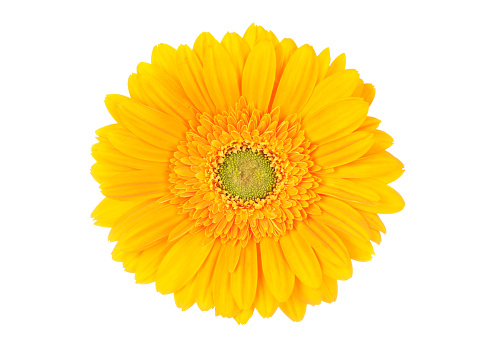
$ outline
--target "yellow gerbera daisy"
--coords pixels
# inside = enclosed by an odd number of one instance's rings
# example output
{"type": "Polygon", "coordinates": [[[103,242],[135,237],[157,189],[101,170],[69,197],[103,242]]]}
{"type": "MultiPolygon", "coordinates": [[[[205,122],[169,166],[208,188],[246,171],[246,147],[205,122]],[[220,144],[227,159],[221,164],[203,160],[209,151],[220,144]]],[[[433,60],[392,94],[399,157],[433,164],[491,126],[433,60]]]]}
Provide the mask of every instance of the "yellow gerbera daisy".
{"type": "Polygon", "coordinates": [[[174,293],[176,305],[184,310],[196,303],[201,310],[215,309],[216,315],[233,318],[239,323],[246,323],[256,308],[262,317],[271,317],[278,307],[293,321],[302,321],[307,306],[336,300],[338,280],[346,280],[352,276],[352,260],[369,261],[374,251],[371,242],[380,243],[385,228],[377,213],[396,213],[405,206],[401,196],[387,184],[402,176],[403,164],[386,150],[394,142],[389,135],[377,129],[380,120],[366,115],[376,92],[372,84],[364,84],[356,70],[345,68],[345,55],[340,55],[330,64],[329,48],[317,55],[309,44],[299,47],[290,39],[278,40],[275,35],[259,26],[251,25],[242,37],[235,33],[227,33],[220,43],[208,33],[201,33],[191,49],[185,44],[176,49],[162,43],[153,49],[151,64],[141,63],[129,79],[130,97],[109,94],[104,102],[116,123],[97,130],[98,142],[92,149],[95,160],[92,173],[105,197],[91,215],[99,226],[111,227],[109,241],[117,241],[112,258],[123,263],[125,270],[134,273],[137,283],[155,283],[158,291],[164,294],[174,293]]]}

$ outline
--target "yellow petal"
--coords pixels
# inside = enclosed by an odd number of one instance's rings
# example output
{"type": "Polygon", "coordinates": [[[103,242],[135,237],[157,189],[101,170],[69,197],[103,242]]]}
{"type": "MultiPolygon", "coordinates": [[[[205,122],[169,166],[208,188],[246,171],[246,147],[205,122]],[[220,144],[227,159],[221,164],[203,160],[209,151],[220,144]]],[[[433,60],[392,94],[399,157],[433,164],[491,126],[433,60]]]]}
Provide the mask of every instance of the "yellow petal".
{"type": "Polygon", "coordinates": [[[204,64],[204,59],[206,54],[208,50],[216,44],[218,44],[218,42],[211,34],[207,32],[202,32],[197,38],[193,46],[193,50],[196,54],[201,64],[204,64]]]}
{"type": "Polygon", "coordinates": [[[108,238],[110,242],[114,242],[120,239],[128,224],[134,220],[138,217],[150,210],[156,210],[155,202],[156,204],[156,199],[150,199],[137,204],[134,208],[128,211],[119,218],[117,219],[110,232],[108,238]]]}
{"type": "Polygon", "coordinates": [[[253,307],[243,310],[234,318],[237,323],[240,324],[246,324],[249,320],[253,314],[254,310],[254,308],[253,307]]]}
{"type": "Polygon", "coordinates": [[[323,301],[327,303],[331,303],[335,301],[337,298],[338,288],[337,281],[334,279],[328,276],[324,275],[323,277],[323,281],[322,286],[321,288],[323,297],[323,301]]]}
{"type": "Polygon", "coordinates": [[[339,72],[345,69],[346,63],[346,57],[344,53],[342,53],[342,54],[336,57],[329,67],[326,74],[326,77],[339,72]]]}
{"type": "Polygon", "coordinates": [[[365,156],[374,154],[382,151],[388,148],[393,145],[394,141],[392,137],[388,134],[387,133],[380,130],[374,130],[373,133],[374,137],[373,140],[374,142],[372,146],[369,150],[365,155],[365,156]]]}
{"type": "Polygon", "coordinates": [[[315,219],[319,220],[339,230],[344,231],[357,238],[368,239],[369,235],[368,230],[368,225],[360,214],[349,205],[339,200],[330,197],[322,196],[318,204],[324,213],[323,215],[315,216],[315,219]]]}
{"type": "Polygon", "coordinates": [[[351,207],[344,202],[327,197],[322,197],[318,204],[325,213],[321,215],[314,215],[315,219],[320,221],[332,228],[339,237],[341,241],[345,244],[351,258],[360,261],[367,261],[372,259],[372,255],[374,251],[369,239],[370,235],[369,228],[362,216],[351,207]]]}
{"type": "Polygon", "coordinates": [[[242,86],[242,93],[248,102],[253,102],[256,108],[263,112],[267,111],[274,84],[276,67],[276,58],[274,48],[269,41],[262,41],[254,47],[248,57],[243,71],[242,86]]]}
{"type": "Polygon", "coordinates": [[[159,44],[153,48],[151,60],[152,65],[159,67],[162,71],[173,79],[178,84],[180,84],[177,69],[176,59],[177,51],[172,47],[166,44],[159,44]]]}
{"type": "Polygon", "coordinates": [[[227,33],[222,40],[221,43],[225,48],[230,55],[232,61],[235,69],[240,91],[242,90],[242,84],[241,86],[243,70],[245,65],[245,62],[250,52],[250,47],[243,38],[236,33],[227,33]]]}
{"type": "Polygon", "coordinates": [[[281,116],[287,116],[293,113],[298,113],[308,100],[315,86],[318,77],[319,67],[317,57],[312,47],[308,45],[304,45],[296,50],[290,59],[283,73],[273,101],[272,108],[279,106],[281,111],[281,116]]]}
{"type": "Polygon", "coordinates": [[[292,271],[303,283],[312,288],[319,288],[322,281],[322,272],[318,261],[310,245],[302,237],[297,231],[293,230],[280,238],[279,241],[285,257],[292,271]]]}
{"type": "Polygon", "coordinates": [[[404,208],[405,204],[404,200],[398,192],[386,184],[378,180],[372,179],[351,179],[351,181],[369,189],[374,191],[380,198],[379,203],[373,206],[356,203],[350,203],[350,205],[364,211],[374,213],[389,214],[396,213],[400,211],[404,208]]]}
{"type": "Polygon", "coordinates": [[[206,85],[209,93],[218,111],[228,111],[229,107],[233,107],[238,102],[240,95],[239,84],[234,66],[228,53],[224,47],[219,44],[215,44],[206,52],[204,62],[204,72],[206,85]]]}
{"type": "Polygon", "coordinates": [[[107,138],[109,141],[115,148],[123,153],[132,157],[144,160],[159,162],[167,162],[173,156],[173,152],[156,147],[144,141],[136,136],[125,128],[120,128],[112,131],[107,134],[107,138]]]}
{"type": "Polygon", "coordinates": [[[174,242],[161,241],[161,242],[154,245],[144,250],[141,255],[136,270],[135,274],[135,278],[136,282],[141,284],[150,283],[155,281],[155,275],[158,268],[163,259],[168,252],[174,244],[174,242]]]}
{"type": "Polygon", "coordinates": [[[376,243],[376,244],[380,244],[382,239],[380,232],[374,229],[370,229],[371,235],[370,240],[376,243]]]}
{"type": "Polygon", "coordinates": [[[360,158],[350,163],[337,167],[333,173],[329,175],[329,177],[336,178],[375,178],[387,183],[394,181],[402,175],[404,166],[398,159],[385,150],[381,152],[360,158]]]}
{"type": "Polygon", "coordinates": [[[172,241],[177,239],[181,237],[187,233],[192,229],[195,227],[195,222],[191,220],[187,219],[185,219],[175,226],[170,232],[168,236],[168,241],[172,241]]]}
{"type": "Polygon", "coordinates": [[[358,213],[360,213],[365,220],[371,228],[386,233],[386,228],[384,224],[379,217],[378,214],[368,212],[360,210],[361,209],[356,209],[358,213]]]}
{"type": "Polygon", "coordinates": [[[272,42],[273,46],[275,46],[278,44],[278,40],[272,31],[268,31],[264,29],[264,28],[260,26],[256,26],[255,24],[251,24],[244,34],[243,38],[248,44],[252,49],[259,42],[263,40],[268,40],[272,42]]]}
{"type": "Polygon", "coordinates": [[[297,297],[305,303],[312,305],[317,305],[321,303],[322,299],[322,293],[321,288],[312,288],[308,286],[297,278],[295,284],[294,292],[297,297]]]}
{"type": "Polygon", "coordinates": [[[179,215],[175,206],[166,204],[152,204],[141,210],[141,214],[133,220],[124,225],[118,227],[122,234],[116,246],[123,251],[128,251],[141,250],[154,245],[167,237],[171,230],[186,217],[179,215]]]}
{"type": "Polygon", "coordinates": [[[373,102],[375,95],[375,88],[372,84],[368,83],[365,83],[362,92],[362,97],[366,102],[370,104],[373,102]]]}
{"type": "Polygon", "coordinates": [[[381,122],[380,120],[374,117],[367,116],[363,123],[360,126],[357,130],[363,131],[367,131],[372,132],[377,129],[377,128],[381,122]]]}
{"type": "Polygon", "coordinates": [[[208,255],[213,245],[202,246],[204,234],[189,234],[180,239],[171,249],[164,258],[158,269],[156,279],[156,287],[157,291],[164,294],[168,294],[176,291],[182,288],[196,273],[208,255]]]}
{"type": "Polygon", "coordinates": [[[276,57],[276,75],[270,101],[269,106],[271,106],[275,96],[282,75],[286,66],[294,52],[297,50],[297,46],[293,40],[288,38],[284,38],[280,43],[276,45],[275,49],[276,57]]]}
{"type": "Polygon", "coordinates": [[[196,282],[197,278],[195,275],[181,290],[174,292],[174,298],[176,306],[184,311],[188,309],[195,303],[197,291],[196,282]]]}
{"type": "Polygon", "coordinates": [[[250,239],[246,247],[241,249],[241,253],[237,267],[231,275],[231,288],[233,297],[240,309],[247,309],[251,308],[256,295],[258,274],[257,255],[257,248],[254,240],[250,239]]]}
{"type": "Polygon", "coordinates": [[[134,273],[136,270],[142,251],[127,252],[121,251],[116,246],[112,252],[112,258],[116,261],[122,262],[125,271],[130,273],[134,273]]]}
{"type": "Polygon", "coordinates": [[[308,139],[317,144],[338,139],[349,134],[358,128],[363,122],[367,116],[369,104],[360,99],[351,98],[338,101],[330,105],[318,113],[309,118],[304,119],[303,126],[306,135],[308,139]]]}
{"type": "Polygon", "coordinates": [[[168,185],[167,181],[168,177],[166,171],[154,170],[140,170],[136,171],[123,172],[108,178],[100,186],[103,195],[112,199],[123,200],[140,201],[152,198],[157,198],[165,195],[168,185]]]}
{"type": "Polygon", "coordinates": [[[318,56],[319,68],[319,73],[317,81],[317,83],[322,80],[325,76],[327,72],[329,66],[330,60],[330,53],[329,48],[325,48],[318,56]]]}
{"type": "Polygon", "coordinates": [[[373,143],[373,134],[367,132],[359,131],[360,132],[355,132],[336,140],[323,144],[319,145],[313,154],[316,164],[324,168],[331,168],[343,165],[351,162],[357,159],[363,155],[369,150],[373,143]]]}
{"type": "Polygon", "coordinates": [[[227,251],[224,244],[219,254],[219,257],[216,264],[213,276],[213,298],[215,306],[215,311],[216,315],[220,315],[223,317],[231,318],[239,314],[240,310],[235,301],[231,291],[231,284],[230,280],[231,276],[227,268],[227,251]]]}
{"type": "Polygon", "coordinates": [[[107,108],[107,109],[116,122],[120,122],[120,119],[118,111],[118,107],[120,103],[124,101],[129,100],[129,97],[124,96],[116,94],[110,94],[106,96],[105,100],[105,104],[107,108]]]}
{"type": "Polygon", "coordinates": [[[306,308],[307,304],[301,300],[294,294],[289,298],[287,302],[280,304],[280,308],[287,317],[296,322],[302,321],[306,312],[306,308]]]}
{"type": "Polygon", "coordinates": [[[324,274],[340,280],[346,280],[351,277],[353,271],[351,261],[346,247],[339,237],[330,229],[326,226],[312,219],[307,221],[307,223],[299,222],[295,225],[296,229],[309,244],[313,247],[321,265],[322,273],[324,274]]]}
{"type": "Polygon", "coordinates": [[[213,275],[218,258],[221,247],[222,244],[218,241],[215,241],[212,245],[211,251],[209,255],[198,272],[197,285],[198,292],[197,293],[197,305],[201,310],[206,311],[214,307],[213,293],[212,289],[213,281],[213,275]]]}
{"type": "Polygon", "coordinates": [[[380,199],[379,195],[372,190],[357,183],[345,179],[323,178],[323,180],[315,192],[325,195],[334,197],[342,200],[371,205],[376,204],[380,199]]]}
{"type": "Polygon", "coordinates": [[[258,274],[257,293],[254,301],[254,305],[260,315],[264,318],[270,317],[274,314],[278,307],[279,303],[272,294],[268,287],[263,275],[263,271],[262,266],[260,248],[260,244],[257,244],[258,258],[258,274]]]}
{"type": "Polygon", "coordinates": [[[109,178],[120,173],[134,170],[133,168],[126,166],[121,165],[106,161],[99,160],[94,164],[92,165],[91,170],[91,174],[96,181],[100,184],[109,178]]]}
{"type": "Polygon", "coordinates": [[[326,78],[322,81],[318,83],[308,102],[300,113],[303,119],[309,119],[320,113],[339,100],[351,97],[359,81],[360,81],[358,72],[355,70],[344,70],[326,78]]]}
{"type": "Polygon", "coordinates": [[[174,151],[179,143],[179,140],[183,138],[187,129],[187,123],[183,119],[179,119],[173,116],[165,114],[133,101],[130,100],[121,102],[118,107],[119,115],[123,125],[130,131],[142,140],[162,149],[170,151],[174,151]]]}
{"type": "Polygon", "coordinates": [[[175,80],[166,74],[158,72],[158,69],[152,69],[154,65],[139,63],[138,70],[137,79],[139,83],[140,94],[147,105],[164,113],[179,119],[189,120],[194,119],[196,114],[193,105],[189,100],[179,81],[175,80]]]}
{"type": "Polygon", "coordinates": [[[291,270],[285,258],[279,243],[272,238],[262,238],[260,242],[261,261],[264,277],[271,292],[278,301],[283,302],[289,298],[293,290],[295,277],[294,273],[291,270]]]}
{"type": "Polygon", "coordinates": [[[95,225],[105,227],[112,227],[121,216],[138,205],[139,204],[135,202],[114,200],[109,198],[104,198],[96,207],[92,212],[91,216],[95,221],[95,225]]]}
{"type": "Polygon", "coordinates": [[[241,251],[242,248],[240,243],[236,243],[238,244],[234,245],[229,244],[226,246],[227,250],[226,255],[227,253],[228,265],[228,270],[231,274],[234,271],[238,263],[240,257],[241,251]]]}
{"type": "Polygon", "coordinates": [[[210,113],[212,116],[215,110],[215,106],[208,92],[201,63],[196,54],[186,45],[182,45],[178,47],[177,56],[177,66],[179,79],[183,88],[191,102],[192,102],[198,111],[210,113]]]}
{"type": "Polygon", "coordinates": [[[125,154],[115,148],[106,138],[100,137],[100,141],[92,146],[92,155],[96,161],[103,162],[97,170],[107,171],[119,173],[137,169],[150,170],[159,170],[166,171],[170,164],[163,162],[158,162],[139,159],[125,154]],[[111,163],[110,165],[106,163],[111,163]]]}

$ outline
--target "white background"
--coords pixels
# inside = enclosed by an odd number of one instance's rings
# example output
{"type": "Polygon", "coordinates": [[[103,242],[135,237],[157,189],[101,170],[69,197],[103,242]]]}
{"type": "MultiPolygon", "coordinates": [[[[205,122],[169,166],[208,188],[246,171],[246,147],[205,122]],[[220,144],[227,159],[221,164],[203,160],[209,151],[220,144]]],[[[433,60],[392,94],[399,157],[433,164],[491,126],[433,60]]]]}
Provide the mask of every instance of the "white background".
{"type": "Polygon", "coordinates": [[[496,348],[495,258],[496,254],[495,201],[495,122],[496,70],[494,8],[490,1],[264,1],[160,1],[58,1],[4,1],[0,7],[1,62],[0,89],[1,208],[0,273],[0,348],[366,348],[496,348]],[[102,101],[107,93],[127,94],[127,79],[141,61],[149,62],[153,45],[164,42],[176,47],[183,42],[191,46],[199,33],[209,30],[219,41],[228,30],[242,33],[253,22],[275,32],[279,39],[292,37],[298,45],[309,43],[319,52],[329,45],[332,58],[345,51],[349,67],[358,69],[364,81],[374,83],[378,92],[369,114],[384,120],[380,127],[394,136],[396,143],[390,150],[405,163],[406,174],[392,185],[405,197],[406,207],[402,213],[384,217],[388,232],[371,263],[354,263],[354,278],[339,284],[338,302],[308,308],[304,322],[294,324],[279,311],[267,321],[256,314],[245,327],[194,307],[185,313],[175,307],[173,297],[157,294],[153,285],[134,285],[133,275],[125,272],[110,257],[112,246],[107,240],[108,229],[93,226],[89,214],[102,197],[88,170],[93,162],[90,151],[96,129],[112,122],[102,101]]]}

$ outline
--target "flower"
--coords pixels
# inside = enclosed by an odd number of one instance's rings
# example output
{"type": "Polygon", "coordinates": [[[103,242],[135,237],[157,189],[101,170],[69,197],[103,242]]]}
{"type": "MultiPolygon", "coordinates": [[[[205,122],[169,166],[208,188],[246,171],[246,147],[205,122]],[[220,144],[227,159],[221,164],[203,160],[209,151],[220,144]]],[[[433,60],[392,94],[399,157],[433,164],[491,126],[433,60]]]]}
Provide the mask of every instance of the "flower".
{"type": "Polygon", "coordinates": [[[377,129],[380,120],[366,115],[376,92],[372,84],[364,84],[355,69],[345,69],[345,55],[340,55],[331,64],[328,48],[317,55],[309,44],[298,47],[290,38],[279,41],[273,33],[252,24],[242,37],[235,33],[227,33],[220,43],[208,33],[201,33],[191,50],[186,44],[176,49],[162,43],[153,49],[151,64],[141,62],[129,79],[129,97],[109,94],[104,102],[116,123],[97,130],[98,142],[92,149],[96,162],[91,171],[105,197],[92,214],[98,226],[111,227],[109,240],[117,243],[112,254],[114,260],[122,262],[126,271],[134,273],[137,284],[155,283],[157,291],[164,294],[173,293],[178,307],[186,310],[196,302],[201,311],[215,308],[215,314],[246,324],[256,308],[262,317],[271,317],[279,307],[293,322],[302,320],[307,306],[336,301],[338,281],[352,277],[352,260],[369,261],[374,253],[371,241],[380,244],[385,228],[377,213],[396,213],[405,206],[401,196],[387,184],[402,176],[403,164],[386,150],[394,142],[389,135],[377,129]]]}

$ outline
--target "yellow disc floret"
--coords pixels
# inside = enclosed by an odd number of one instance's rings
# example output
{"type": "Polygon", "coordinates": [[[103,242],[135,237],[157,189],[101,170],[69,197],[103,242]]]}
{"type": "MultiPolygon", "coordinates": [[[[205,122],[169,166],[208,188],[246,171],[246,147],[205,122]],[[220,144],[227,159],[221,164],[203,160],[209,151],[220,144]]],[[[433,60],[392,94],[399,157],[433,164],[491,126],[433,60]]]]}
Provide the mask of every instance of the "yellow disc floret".
{"type": "Polygon", "coordinates": [[[218,174],[220,178],[219,182],[222,188],[233,197],[243,200],[251,200],[262,199],[271,193],[276,184],[276,174],[275,169],[271,164],[271,160],[260,151],[246,148],[240,151],[236,150],[226,155],[219,169],[218,174]]]}

